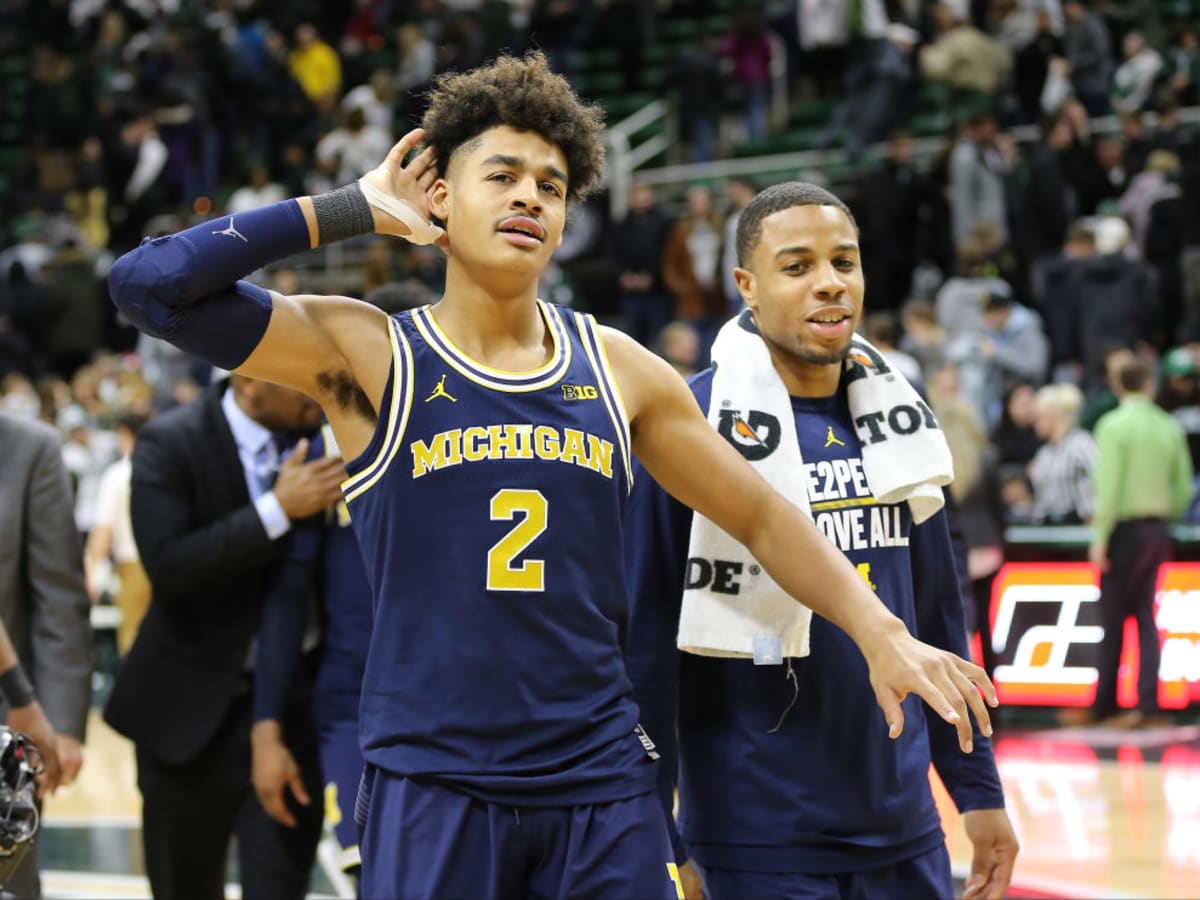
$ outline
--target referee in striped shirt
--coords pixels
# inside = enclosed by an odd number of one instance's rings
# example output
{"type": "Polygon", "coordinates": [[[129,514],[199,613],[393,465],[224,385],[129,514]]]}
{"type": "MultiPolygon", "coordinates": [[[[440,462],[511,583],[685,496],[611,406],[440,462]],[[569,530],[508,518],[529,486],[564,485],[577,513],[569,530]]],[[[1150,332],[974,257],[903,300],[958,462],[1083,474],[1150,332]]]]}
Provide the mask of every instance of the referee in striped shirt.
{"type": "Polygon", "coordinates": [[[1126,362],[1118,372],[1118,408],[1101,417],[1095,430],[1099,456],[1094,474],[1095,498],[1092,542],[1088,556],[1102,571],[1100,600],[1104,633],[1100,646],[1099,679],[1092,715],[1112,727],[1137,727],[1153,723],[1158,716],[1157,691],[1160,650],[1153,608],[1158,567],[1172,557],[1172,545],[1167,523],[1185,511],[1193,491],[1193,468],[1185,435],[1178,423],[1152,401],[1150,371],[1145,362],[1136,359],[1126,362]],[[1136,619],[1139,639],[1138,709],[1119,714],[1116,699],[1117,676],[1125,619],[1131,615],[1136,619]]]}
{"type": "Polygon", "coordinates": [[[1094,500],[1092,478],[1097,456],[1096,445],[1092,435],[1077,426],[1083,403],[1082,392],[1073,384],[1050,384],[1039,389],[1034,400],[1034,429],[1043,442],[1030,464],[1028,472],[1034,495],[1034,516],[1036,521],[1051,524],[1078,524],[1091,520],[1094,500]]]}

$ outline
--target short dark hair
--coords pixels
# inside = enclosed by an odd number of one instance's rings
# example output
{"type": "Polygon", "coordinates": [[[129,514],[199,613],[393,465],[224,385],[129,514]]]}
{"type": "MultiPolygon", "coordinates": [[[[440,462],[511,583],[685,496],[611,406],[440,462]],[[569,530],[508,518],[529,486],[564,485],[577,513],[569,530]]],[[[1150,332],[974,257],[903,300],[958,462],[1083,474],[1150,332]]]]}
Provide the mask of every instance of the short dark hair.
{"type": "Polygon", "coordinates": [[[150,417],[146,414],[135,410],[123,410],[115,417],[114,426],[117,429],[121,429],[126,430],[135,436],[148,421],[150,417]]]}
{"type": "Polygon", "coordinates": [[[738,222],[736,241],[738,265],[744,266],[756,247],[761,237],[763,221],[774,213],[797,206],[819,205],[836,207],[844,212],[857,233],[858,227],[853,215],[846,203],[826,189],[812,183],[793,181],[773,185],[763,190],[750,201],[742,212],[738,222]]]}
{"type": "Polygon", "coordinates": [[[430,95],[430,103],[422,122],[426,142],[435,148],[443,175],[455,152],[490,128],[504,126],[536,133],[563,151],[568,169],[568,199],[582,200],[599,182],[604,168],[603,113],[600,107],[581,101],[565,78],[551,71],[541,51],[530,51],[522,59],[504,54],[488,65],[463,73],[448,73],[439,77],[430,95]]]}
{"type": "Polygon", "coordinates": [[[1074,223],[1068,230],[1065,241],[1066,243],[1081,242],[1086,242],[1094,246],[1095,242],[1095,237],[1094,233],[1090,227],[1082,223],[1074,223]]]}
{"type": "Polygon", "coordinates": [[[1125,363],[1118,371],[1118,382],[1122,390],[1128,392],[1141,392],[1145,390],[1150,381],[1151,372],[1149,366],[1142,359],[1136,358],[1125,363]]]}

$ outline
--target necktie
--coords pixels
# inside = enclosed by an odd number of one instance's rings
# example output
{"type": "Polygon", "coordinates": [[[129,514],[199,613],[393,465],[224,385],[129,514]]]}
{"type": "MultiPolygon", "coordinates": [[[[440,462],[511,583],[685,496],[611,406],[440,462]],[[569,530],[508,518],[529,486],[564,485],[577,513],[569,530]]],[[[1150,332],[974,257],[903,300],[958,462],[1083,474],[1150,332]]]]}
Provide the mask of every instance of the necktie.
{"type": "Polygon", "coordinates": [[[254,455],[254,476],[259,488],[259,494],[272,490],[282,463],[290,454],[297,442],[297,438],[294,434],[281,432],[272,434],[270,438],[262,443],[254,455]]]}
{"type": "Polygon", "coordinates": [[[297,442],[296,436],[290,433],[274,433],[269,441],[264,444],[264,450],[270,462],[264,480],[266,486],[265,490],[270,490],[273,486],[283,461],[289,456],[297,442]]]}
{"type": "Polygon", "coordinates": [[[256,452],[254,460],[254,474],[261,493],[271,490],[277,475],[281,458],[277,448],[272,440],[267,440],[262,443],[256,452]]]}

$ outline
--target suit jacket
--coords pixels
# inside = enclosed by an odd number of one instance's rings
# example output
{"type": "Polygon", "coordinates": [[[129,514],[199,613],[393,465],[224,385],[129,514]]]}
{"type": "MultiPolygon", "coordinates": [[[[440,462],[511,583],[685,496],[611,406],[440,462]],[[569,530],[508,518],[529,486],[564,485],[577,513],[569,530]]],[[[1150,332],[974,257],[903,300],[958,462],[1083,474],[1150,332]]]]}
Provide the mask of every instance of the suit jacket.
{"type": "Polygon", "coordinates": [[[227,381],[210,387],[200,399],[159,416],[140,430],[132,458],[131,515],[134,534],[152,589],[152,601],[131,650],[124,661],[105,710],[106,721],[144,750],[168,764],[182,764],[196,757],[216,733],[236,697],[246,689],[243,666],[258,619],[261,599],[276,561],[276,550],[251,502],[237,448],[220,403],[227,381]]]}
{"type": "MultiPolygon", "coordinates": [[[[44,424],[0,412],[0,616],[35,687],[37,696],[55,730],[82,740],[90,703],[93,650],[89,600],[84,586],[81,544],[73,513],[73,501],[57,432],[44,424]]],[[[0,701],[0,711],[5,717],[8,711],[0,701]]]]}

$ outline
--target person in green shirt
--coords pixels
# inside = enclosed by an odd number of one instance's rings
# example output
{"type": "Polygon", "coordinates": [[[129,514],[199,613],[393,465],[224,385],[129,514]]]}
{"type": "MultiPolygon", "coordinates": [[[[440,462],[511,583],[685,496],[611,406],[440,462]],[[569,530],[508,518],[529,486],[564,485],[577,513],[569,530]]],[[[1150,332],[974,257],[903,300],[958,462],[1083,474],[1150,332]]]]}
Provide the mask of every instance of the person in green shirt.
{"type": "Polygon", "coordinates": [[[1118,408],[1102,416],[1095,429],[1098,453],[1093,480],[1095,495],[1092,541],[1088,557],[1101,569],[1101,605],[1104,634],[1100,645],[1097,693],[1092,709],[1093,717],[1115,727],[1136,727],[1153,723],[1158,718],[1157,691],[1160,651],[1153,606],[1158,567],[1171,558],[1172,544],[1167,522],[1177,518],[1187,506],[1193,493],[1193,468],[1184,432],[1174,419],[1151,400],[1152,387],[1149,366],[1137,358],[1119,367],[1117,381],[1118,408]],[[1136,619],[1139,639],[1138,708],[1119,714],[1116,697],[1117,676],[1125,619],[1131,615],[1136,619]]]}
{"type": "Polygon", "coordinates": [[[1117,408],[1118,373],[1127,362],[1136,357],[1132,349],[1122,346],[1114,346],[1104,353],[1105,388],[1097,393],[1091,394],[1087,404],[1080,415],[1080,428],[1093,433],[1098,422],[1105,414],[1117,408]]]}

